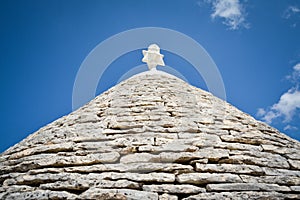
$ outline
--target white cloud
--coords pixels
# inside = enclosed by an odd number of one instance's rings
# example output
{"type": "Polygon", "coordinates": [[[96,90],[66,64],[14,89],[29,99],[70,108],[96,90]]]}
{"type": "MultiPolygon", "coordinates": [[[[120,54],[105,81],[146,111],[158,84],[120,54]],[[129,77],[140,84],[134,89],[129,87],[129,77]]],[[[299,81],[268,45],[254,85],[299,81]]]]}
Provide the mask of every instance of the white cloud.
{"type": "Polygon", "coordinates": [[[287,79],[293,83],[295,83],[297,88],[298,88],[300,76],[300,63],[296,64],[293,68],[293,71],[291,75],[286,76],[286,80],[287,79]]]}
{"type": "Polygon", "coordinates": [[[288,125],[286,125],[283,130],[285,131],[288,130],[298,130],[298,128],[294,126],[288,125]]]}
{"type": "Polygon", "coordinates": [[[230,29],[235,30],[239,29],[241,27],[249,28],[249,24],[246,23],[245,20],[246,13],[244,12],[244,8],[242,4],[237,0],[209,0],[211,1],[206,1],[212,4],[213,14],[212,12],[211,17],[212,19],[219,18],[223,19],[223,23],[229,27],[230,29]]]}
{"type": "Polygon", "coordinates": [[[278,114],[277,114],[272,111],[267,111],[269,112],[266,112],[262,119],[268,123],[270,123],[268,124],[272,123],[272,121],[273,119],[278,117],[278,114]]]}
{"type": "Polygon", "coordinates": [[[298,7],[292,6],[291,5],[290,10],[294,13],[299,13],[300,11],[300,9],[298,7]]]}
{"type": "Polygon", "coordinates": [[[285,93],[281,96],[279,101],[272,106],[267,111],[261,108],[257,111],[257,116],[262,117],[263,120],[270,124],[275,119],[281,117],[283,117],[285,123],[290,122],[293,118],[297,111],[297,109],[300,109],[300,91],[299,91],[294,88],[292,88],[285,93]]]}
{"type": "Polygon", "coordinates": [[[291,23],[291,27],[295,28],[297,25],[299,21],[300,15],[300,8],[297,6],[289,6],[288,9],[287,7],[283,13],[282,17],[287,20],[291,23]]]}
{"type": "Polygon", "coordinates": [[[294,15],[297,15],[297,13],[300,13],[300,8],[299,8],[296,6],[290,6],[284,11],[283,16],[283,18],[288,19],[294,15]]]}
{"type": "Polygon", "coordinates": [[[273,105],[271,108],[274,112],[278,114],[278,116],[276,117],[282,116],[284,117],[284,121],[286,122],[290,122],[295,114],[296,110],[299,109],[300,109],[300,91],[297,90],[293,88],[289,90],[281,96],[279,102],[273,105]]]}
{"type": "Polygon", "coordinates": [[[259,117],[261,117],[265,115],[266,113],[266,112],[263,108],[259,108],[256,115],[259,117]]]}
{"type": "Polygon", "coordinates": [[[300,72],[300,63],[296,64],[293,68],[295,71],[300,72]]]}
{"type": "Polygon", "coordinates": [[[300,76],[300,62],[293,67],[293,71],[292,75],[288,76],[288,79],[292,81],[295,85],[293,87],[283,94],[281,96],[278,102],[272,105],[270,108],[266,109],[262,109],[262,108],[258,109],[257,116],[262,118],[262,119],[268,123],[272,123],[273,120],[277,118],[282,117],[284,118],[284,123],[287,123],[291,121],[296,114],[297,112],[300,108],[300,97],[299,82],[296,82],[299,80],[300,76]]]}

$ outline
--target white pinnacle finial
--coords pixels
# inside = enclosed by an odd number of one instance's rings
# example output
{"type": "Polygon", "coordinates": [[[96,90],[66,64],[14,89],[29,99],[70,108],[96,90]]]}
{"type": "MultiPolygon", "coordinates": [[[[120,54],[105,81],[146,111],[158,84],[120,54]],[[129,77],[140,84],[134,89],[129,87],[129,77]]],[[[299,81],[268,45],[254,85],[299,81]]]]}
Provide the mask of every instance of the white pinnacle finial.
{"type": "Polygon", "coordinates": [[[165,66],[165,64],[163,60],[164,55],[160,54],[160,50],[159,46],[155,44],[151,44],[148,48],[148,51],[144,50],[142,52],[144,56],[142,60],[143,62],[147,63],[149,70],[156,70],[156,65],[165,66]]]}

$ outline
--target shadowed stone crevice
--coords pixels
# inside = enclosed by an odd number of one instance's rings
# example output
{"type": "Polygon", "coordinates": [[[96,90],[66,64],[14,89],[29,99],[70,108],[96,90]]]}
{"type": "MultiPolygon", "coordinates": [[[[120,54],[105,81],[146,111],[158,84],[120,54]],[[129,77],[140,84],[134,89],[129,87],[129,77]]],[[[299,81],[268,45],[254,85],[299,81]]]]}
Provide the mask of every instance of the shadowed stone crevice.
{"type": "Polygon", "coordinates": [[[66,188],[62,189],[51,189],[51,191],[58,191],[67,192],[71,194],[77,195],[81,195],[83,193],[88,190],[88,188],[82,189],[75,189],[69,188],[66,188]]]}

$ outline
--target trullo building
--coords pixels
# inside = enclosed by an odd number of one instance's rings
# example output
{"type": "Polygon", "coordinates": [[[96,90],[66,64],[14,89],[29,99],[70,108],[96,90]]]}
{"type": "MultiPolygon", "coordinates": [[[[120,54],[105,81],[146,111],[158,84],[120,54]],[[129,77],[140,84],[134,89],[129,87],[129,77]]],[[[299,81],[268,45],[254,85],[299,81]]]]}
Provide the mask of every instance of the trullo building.
{"type": "Polygon", "coordinates": [[[35,132],[19,143],[2,153],[0,159],[0,199],[134,199],[138,200],[177,199],[300,199],[300,143],[290,138],[264,123],[258,121],[234,107],[210,94],[166,73],[152,70],[132,77],[110,89],[76,111],[59,119],[35,132]]]}

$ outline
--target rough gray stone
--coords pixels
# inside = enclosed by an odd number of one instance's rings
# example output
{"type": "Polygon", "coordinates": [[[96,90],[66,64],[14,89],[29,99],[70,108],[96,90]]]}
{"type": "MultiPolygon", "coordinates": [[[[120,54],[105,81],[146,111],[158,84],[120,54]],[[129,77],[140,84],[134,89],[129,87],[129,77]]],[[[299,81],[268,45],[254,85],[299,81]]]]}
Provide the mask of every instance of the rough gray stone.
{"type": "Polygon", "coordinates": [[[143,185],[143,190],[145,191],[158,192],[175,193],[184,193],[191,194],[196,193],[205,192],[207,191],[203,188],[191,185],[184,184],[178,185],[164,184],[158,185],[154,185],[155,184],[151,185],[143,185]]]}
{"type": "Polygon", "coordinates": [[[159,200],[178,200],[178,197],[176,195],[172,195],[164,193],[165,194],[163,194],[159,196],[159,200]]]}
{"type": "Polygon", "coordinates": [[[229,174],[213,173],[214,174],[208,173],[188,173],[186,174],[179,174],[176,179],[180,183],[185,183],[198,184],[200,185],[210,183],[233,183],[242,182],[241,178],[237,175],[233,174],[229,174]]]}
{"type": "Polygon", "coordinates": [[[158,195],[157,193],[142,191],[127,189],[107,189],[95,188],[93,187],[91,188],[80,195],[79,198],[84,199],[100,199],[109,196],[109,197],[113,196],[113,199],[119,196],[120,199],[124,199],[124,197],[127,199],[138,200],[142,199],[149,200],[158,200],[158,195]]]}
{"type": "Polygon", "coordinates": [[[175,180],[175,176],[174,174],[166,173],[156,173],[156,172],[144,174],[138,173],[125,173],[107,172],[103,172],[105,173],[101,173],[100,176],[103,179],[110,179],[114,180],[121,179],[126,179],[134,181],[147,182],[174,182],[175,180]]]}
{"type": "Polygon", "coordinates": [[[161,172],[173,172],[176,170],[189,171],[193,171],[193,167],[189,165],[185,165],[174,163],[130,163],[126,164],[99,164],[88,166],[67,167],[63,169],[67,172],[90,173],[115,171],[120,172],[134,172],[141,173],[158,171],[161,172]]]}
{"type": "Polygon", "coordinates": [[[272,183],[282,185],[300,185],[300,178],[295,176],[254,176],[244,175],[240,175],[241,179],[242,177],[243,182],[250,183],[272,183]]]}
{"type": "Polygon", "coordinates": [[[155,162],[153,163],[162,162],[177,162],[181,163],[182,162],[186,162],[195,159],[199,159],[207,157],[212,160],[220,160],[218,159],[229,157],[228,151],[220,149],[201,149],[201,150],[194,152],[173,152],[175,153],[167,152],[163,152],[157,155],[148,153],[140,153],[130,154],[122,157],[120,161],[122,163],[144,163],[148,162],[150,163],[155,162]]]}
{"type": "Polygon", "coordinates": [[[207,200],[226,199],[244,199],[251,200],[264,199],[281,200],[286,198],[289,199],[299,199],[300,195],[294,194],[284,194],[276,192],[269,192],[245,191],[243,192],[225,192],[215,193],[217,192],[211,193],[200,193],[196,195],[192,195],[186,198],[183,199],[186,200],[207,200]]]}
{"type": "Polygon", "coordinates": [[[296,186],[290,186],[291,191],[298,192],[300,192],[300,186],[298,185],[296,186]]]}
{"type": "Polygon", "coordinates": [[[289,159],[288,161],[291,166],[293,169],[297,169],[300,170],[300,160],[293,160],[289,159]]]}
{"type": "Polygon", "coordinates": [[[65,142],[64,145],[58,144],[54,144],[42,145],[27,149],[23,150],[19,152],[14,153],[9,156],[9,159],[16,159],[27,156],[39,153],[52,153],[64,151],[70,151],[74,148],[72,147],[76,144],[73,142],[65,142]]]}
{"type": "Polygon", "coordinates": [[[280,146],[270,145],[264,144],[262,145],[261,145],[264,151],[278,154],[284,155],[289,158],[292,159],[296,159],[300,160],[300,154],[298,150],[293,148],[287,148],[280,146]]]}
{"type": "Polygon", "coordinates": [[[264,173],[263,169],[258,166],[254,165],[240,164],[208,164],[196,163],[196,171],[203,172],[210,172],[227,173],[242,174],[246,174],[263,175],[264,173]]]}
{"type": "Polygon", "coordinates": [[[281,169],[272,168],[266,167],[261,168],[263,169],[266,175],[277,176],[295,176],[300,177],[300,171],[293,170],[281,169]]]}
{"type": "Polygon", "coordinates": [[[290,191],[290,188],[286,186],[280,186],[276,184],[272,184],[254,183],[223,183],[221,184],[208,184],[206,188],[207,188],[208,191],[261,191],[259,190],[268,191],[283,191],[285,192],[290,191]]]}
{"type": "MultiPolygon", "coordinates": [[[[221,163],[238,164],[245,164],[256,165],[264,167],[279,168],[289,168],[289,165],[286,159],[283,157],[279,155],[267,154],[265,153],[260,156],[259,152],[253,152],[253,154],[252,155],[248,155],[246,154],[251,152],[243,151],[243,152],[239,152],[238,154],[230,156],[228,159],[224,159],[221,163]],[[272,162],[269,161],[272,160],[272,162]]],[[[231,153],[234,153],[234,151],[231,151],[231,153]]]]}
{"type": "Polygon", "coordinates": [[[194,152],[198,150],[200,148],[190,145],[185,145],[178,142],[173,142],[165,145],[159,146],[148,145],[140,146],[138,147],[138,151],[141,152],[155,152],[155,153],[159,152],[163,152],[167,151],[172,152],[194,152]]]}
{"type": "Polygon", "coordinates": [[[218,148],[221,148],[233,150],[240,150],[257,151],[262,151],[262,147],[254,145],[248,144],[233,143],[229,142],[222,142],[218,143],[214,144],[216,145],[212,145],[218,148]]]}
{"type": "Polygon", "coordinates": [[[75,199],[77,198],[76,195],[69,193],[65,191],[59,191],[41,190],[33,190],[35,191],[26,192],[22,192],[22,191],[14,193],[10,193],[4,196],[6,197],[3,198],[8,199],[16,200],[23,199],[37,199],[41,200],[56,199],[75,199]]]}
{"type": "Polygon", "coordinates": [[[221,143],[221,141],[220,137],[216,135],[210,134],[201,133],[199,136],[194,139],[193,145],[200,147],[212,147],[219,143],[221,143]]]}

